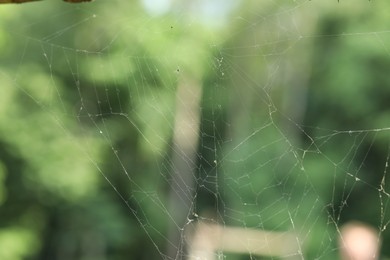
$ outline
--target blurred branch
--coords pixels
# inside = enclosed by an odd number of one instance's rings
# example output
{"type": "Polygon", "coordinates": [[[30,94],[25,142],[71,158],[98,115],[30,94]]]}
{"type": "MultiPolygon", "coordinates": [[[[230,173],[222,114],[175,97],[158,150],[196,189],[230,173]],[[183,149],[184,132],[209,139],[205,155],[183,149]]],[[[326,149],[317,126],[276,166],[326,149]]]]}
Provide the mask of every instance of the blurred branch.
{"type": "Polygon", "coordinates": [[[275,232],[244,228],[232,227],[228,227],[215,224],[210,224],[203,222],[198,222],[195,226],[194,234],[190,237],[189,244],[190,250],[188,259],[194,259],[211,260],[216,259],[215,251],[222,251],[226,252],[246,254],[264,256],[279,257],[283,259],[301,259],[302,257],[300,248],[297,237],[293,232],[275,232]]]}

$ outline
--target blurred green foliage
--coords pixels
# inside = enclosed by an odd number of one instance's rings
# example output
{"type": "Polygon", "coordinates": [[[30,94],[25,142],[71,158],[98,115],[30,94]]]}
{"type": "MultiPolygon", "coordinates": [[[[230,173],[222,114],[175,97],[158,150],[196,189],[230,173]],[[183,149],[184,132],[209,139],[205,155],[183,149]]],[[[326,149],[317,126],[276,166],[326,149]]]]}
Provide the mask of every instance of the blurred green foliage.
{"type": "MultiPolygon", "coordinates": [[[[388,196],[379,189],[389,190],[386,173],[389,153],[390,81],[387,72],[390,61],[386,20],[389,4],[376,2],[352,4],[322,3],[318,1],[245,2],[230,14],[224,26],[206,23],[191,3],[173,5],[171,12],[160,16],[149,15],[139,2],[119,1],[99,1],[77,6],[51,1],[33,4],[0,6],[0,166],[0,259],[164,259],[170,220],[168,209],[172,164],[171,160],[177,85],[188,77],[199,79],[203,86],[197,169],[193,171],[197,184],[195,188],[194,211],[200,216],[229,225],[272,230],[294,230],[304,245],[304,254],[307,259],[336,259],[338,227],[349,220],[358,219],[379,228],[385,245],[390,237],[385,229],[388,222],[388,196]]],[[[383,247],[383,256],[390,255],[389,248],[383,247]]]]}

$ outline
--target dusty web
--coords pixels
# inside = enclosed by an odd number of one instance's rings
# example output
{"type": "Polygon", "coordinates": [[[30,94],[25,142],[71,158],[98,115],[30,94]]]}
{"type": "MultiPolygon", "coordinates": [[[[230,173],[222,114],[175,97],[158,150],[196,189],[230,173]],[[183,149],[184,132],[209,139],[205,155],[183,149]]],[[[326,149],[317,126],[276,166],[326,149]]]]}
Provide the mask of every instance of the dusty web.
{"type": "MultiPolygon", "coordinates": [[[[378,232],[377,244],[389,242],[389,195],[388,172],[390,153],[389,93],[387,74],[390,57],[387,47],[390,35],[384,19],[374,13],[390,7],[385,3],[361,3],[354,5],[308,1],[227,3],[222,1],[200,1],[180,4],[162,0],[160,5],[97,0],[91,4],[73,5],[46,3],[2,7],[1,13],[11,13],[0,23],[8,42],[16,43],[15,49],[3,51],[10,63],[1,65],[0,77],[5,90],[2,107],[11,120],[1,128],[2,135],[18,131],[24,134],[10,136],[6,142],[18,148],[36,172],[30,176],[34,187],[76,203],[107,194],[91,208],[99,208],[99,203],[110,197],[114,210],[102,205],[102,210],[125,211],[120,218],[120,225],[112,227],[111,233],[129,233],[133,238],[126,241],[136,248],[140,240],[146,244],[134,259],[337,259],[344,246],[343,227],[349,223],[363,223],[378,232]],[[7,26],[25,16],[29,17],[12,30],[7,26]]],[[[384,258],[390,255],[388,249],[382,248],[380,253],[384,258]]]]}

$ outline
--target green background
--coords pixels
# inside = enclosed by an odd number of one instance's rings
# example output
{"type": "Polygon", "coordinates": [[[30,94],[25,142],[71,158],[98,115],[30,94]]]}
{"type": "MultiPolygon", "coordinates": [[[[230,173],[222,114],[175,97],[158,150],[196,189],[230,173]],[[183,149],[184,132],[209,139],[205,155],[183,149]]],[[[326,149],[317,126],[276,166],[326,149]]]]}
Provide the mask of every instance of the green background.
{"type": "MultiPolygon", "coordinates": [[[[244,1],[230,5],[226,2],[218,2],[213,6],[204,1],[173,2],[168,12],[153,15],[138,1],[96,1],[86,4],[68,4],[55,0],[18,5],[0,5],[0,259],[170,259],[166,254],[169,230],[173,223],[169,213],[174,147],[174,135],[178,86],[193,79],[201,88],[199,136],[192,176],[195,186],[182,187],[195,193],[190,218],[226,225],[279,231],[294,230],[302,240],[305,259],[336,259],[338,255],[338,229],[346,222],[357,219],[379,229],[384,245],[390,243],[390,235],[386,229],[388,222],[388,178],[390,110],[390,35],[388,25],[389,4],[384,1],[263,1],[244,1]]],[[[227,255],[227,259],[248,259],[248,255],[227,255]]],[[[382,257],[390,256],[389,247],[382,246],[382,257]]]]}

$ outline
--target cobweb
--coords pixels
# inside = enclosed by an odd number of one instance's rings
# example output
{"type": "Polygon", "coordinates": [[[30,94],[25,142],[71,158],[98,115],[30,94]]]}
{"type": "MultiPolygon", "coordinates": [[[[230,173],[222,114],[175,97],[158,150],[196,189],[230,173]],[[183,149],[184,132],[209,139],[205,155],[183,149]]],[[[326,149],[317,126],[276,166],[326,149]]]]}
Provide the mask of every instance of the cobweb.
{"type": "MultiPolygon", "coordinates": [[[[386,20],[379,15],[390,7],[387,3],[359,1],[359,3],[320,1],[251,1],[239,3],[232,1],[198,1],[179,3],[167,1],[96,1],[88,4],[74,5],[50,2],[1,7],[2,50],[5,62],[1,63],[1,141],[16,150],[27,166],[25,171],[27,186],[48,208],[60,200],[72,205],[78,205],[91,215],[99,227],[87,236],[89,252],[100,253],[100,258],[82,258],[84,253],[62,249],[63,237],[46,247],[59,248],[56,259],[109,259],[110,254],[118,254],[115,259],[202,259],[202,251],[209,251],[214,259],[339,259],[341,226],[350,221],[360,221],[376,228],[383,245],[388,243],[389,208],[388,165],[390,156],[389,89],[388,68],[390,64],[389,35],[386,20]],[[274,234],[291,234],[292,239],[269,241],[252,247],[252,231],[265,231],[269,239],[274,234]],[[119,255],[119,248],[130,248],[133,255],[119,255]],[[222,230],[231,230],[234,237],[222,232],[223,239],[213,237],[222,230]],[[230,250],[230,239],[242,245],[230,250]],[[118,247],[104,247],[112,240],[118,247]],[[283,244],[281,249],[272,249],[275,243],[283,244]],[[197,244],[197,234],[204,243],[197,244]],[[87,200],[89,207],[81,206],[87,200]]],[[[390,254],[384,246],[381,251],[384,258],[390,254]]]]}

